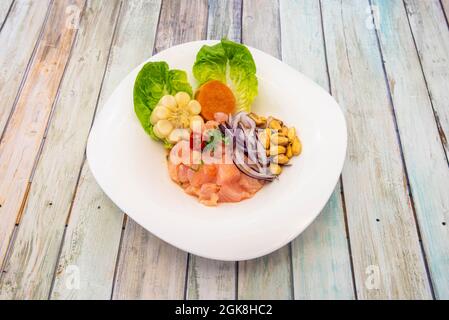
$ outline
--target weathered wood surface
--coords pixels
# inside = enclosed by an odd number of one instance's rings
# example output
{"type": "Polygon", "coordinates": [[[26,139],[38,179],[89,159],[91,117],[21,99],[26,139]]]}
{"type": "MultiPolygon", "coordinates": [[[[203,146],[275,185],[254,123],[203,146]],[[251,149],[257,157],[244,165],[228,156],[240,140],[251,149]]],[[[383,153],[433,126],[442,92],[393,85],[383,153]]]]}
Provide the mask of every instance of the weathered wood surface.
{"type": "MultiPolygon", "coordinates": [[[[21,84],[40,35],[51,1],[49,0],[38,1],[22,0],[17,0],[12,6],[7,19],[3,26],[0,12],[0,27],[2,26],[0,34],[0,97],[2,97],[2,102],[0,106],[0,135],[4,130],[12,109],[13,110],[15,101],[21,84]]],[[[9,1],[1,1],[2,5],[0,11],[10,8],[6,6],[9,1]]],[[[5,18],[8,11],[3,11],[5,18]]]]}
{"type": "Polygon", "coordinates": [[[0,30],[1,30],[10,10],[12,4],[14,0],[4,0],[0,2],[0,30]]]}
{"type": "Polygon", "coordinates": [[[52,8],[39,45],[11,119],[0,144],[0,201],[1,205],[0,210],[0,265],[2,265],[16,220],[20,213],[27,191],[32,170],[42,142],[47,123],[71,49],[76,30],[67,25],[66,8],[73,5],[83,9],[84,1],[80,0],[66,0],[55,2],[52,8]]]}
{"type": "MultiPolygon", "coordinates": [[[[124,215],[101,190],[91,173],[87,162],[84,162],[77,191],[73,204],[55,278],[55,282],[51,299],[110,299],[112,292],[114,276],[122,231],[124,215]],[[80,278],[79,287],[67,286],[73,276],[74,270],[79,270],[80,278]]],[[[115,88],[126,75],[135,67],[150,56],[153,49],[161,2],[160,0],[133,0],[123,2],[115,36],[111,49],[109,61],[98,104],[97,114],[115,88]]]]}
{"type": "Polygon", "coordinates": [[[431,298],[444,299],[449,297],[448,227],[449,197],[448,142],[449,116],[448,109],[449,31],[447,24],[449,1],[326,0],[318,1],[281,0],[208,0],[183,1],[177,0],[87,1],[88,10],[84,10],[85,0],[1,0],[0,5],[0,133],[0,269],[0,298],[105,299],[139,299],[152,298],[199,299],[272,298],[320,299],[431,298]],[[100,109],[123,77],[153,53],[182,42],[207,38],[218,39],[224,36],[256,47],[277,57],[309,76],[334,95],[344,110],[348,122],[349,146],[342,182],[317,220],[291,244],[266,257],[238,263],[214,261],[187,254],[156,238],[125,216],[102,192],[95,181],[84,158],[85,141],[96,109],[100,109]],[[378,17],[376,30],[371,23],[370,10],[378,17]],[[76,15],[84,12],[78,32],[76,15]]]}
{"type": "Polygon", "coordinates": [[[136,223],[129,219],[125,229],[118,270],[113,299],[184,299],[187,256],[186,253],[162,241],[151,234],[136,223]]]}
{"type": "Polygon", "coordinates": [[[449,299],[449,260],[441,257],[449,257],[449,229],[442,224],[449,219],[449,173],[448,166],[423,74],[410,30],[406,11],[402,3],[388,0],[375,0],[374,4],[379,8],[379,14],[381,18],[378,32],[383,56],[402,145],[414,206],[418,220],[434,289],[436,297],[449,299]]]}
{"type": "MultiPolygon", "coordinates": [[[[236,270],[237,263],[212,260],[190,255],[187,285],[187,299],[236,299],[236,285],[237,277],[236,270]]],[[[242,0],[209,0],[207,39],[220,39],[224,37],[237,42],[241,42],[241,18],[242,0]]]]}
{"type": "MultiPolygon", "coordinates": [[[[291,272],[291,262],[290,245],[287,245],[271,254],[257,259],[239,262],[238,279],[238,299],[289,299],[293,298],[293,288],[291,272]]],[[[279,12],[279,3],[269,0],[244,0],[243,4],[242,23],[242,42],[266,52],[278,58],[281,58],[281,52],[279,12]]]]}
{"type": "MultiPolygon", "coordinates": [[[[449,80],[449,31],[447,22],[444,11],[442,9],[440,1],[436,0],[421,1],[417,0],[405,0],[405,3],[414,39],[420,58],[423,70],[439,128],[440,137],[446,152],[447,159],[449,157],[449,80]]],[[[445,2],[446,13],[448,13],[449,5],[447,0],[445,2]]]]}
{"type": "Polygon", "coordinates": [[[120,7],[120,0],[97,0],[88,2],[80,24],[80,28],[55,105],[51,123],[45,138],[45,143],[34,174],[28,197],[10,256],[5,268],[7,272],[3,277],[0,285],[15,288],[14,292],[22,292],[24,295],[14,295],[13,298],[26,299],[42,299],[48,297],[66,223],[84,156],[85,145],[92,120],[110,49],[115,24],[120,7]]]}
{"type": "MultiPolygon", "coordinates": [[[[185,285],[187,273],[187,254],[173,247],[153,236],[129,218],[124,233],[122,248],[119,260],[114,296],[115,299],[154,299],[160,298],[183,299],[185,295],[185,285]]],[[[175,1],[163,1],[161,10],[155,47],[155,51],[157,52],[177,44],[190,41],[204,39],[206,36],[208,3],[204,0],[186,1],[177,0],[175,1]]]]}
{"type": "Polygon", "coordinates": [[[366,13],[369,1],[344,1],[326,0],[322,2],[324,29],[332,93],[345,111],[348,128],[348,154],[343,172],[343,181],[357,293],[357,297],[361,299],[392,298],[432,298],[421,251],[412,207],[408,195],[407,184],[391,105],[374,28],[367,24],[366,13]]]}
{"type": "Polygon", "coordinates": [[[243,0],[209,0],[208,26],[207,33],[207,38],[213,40],[218,40],[224,37],[234,41],[241,42],[241,22],[242,4],[243,0]]]}
{"type": "Polygon", "coordinates": [[[236,285],[237,283],[237,262],[226,262],[207,259],[193,255],[190,255],[188,270],[187,294],[186,298],[192,300],[208,300],[212,299],[227,300],[237,299],[236,285]]]}
{"type": "MultiPolygon", "coordinates": [[[[292,251],[294,294],[295,299],[354,299],[354,293],[350,257],[345,226],[345,222],[340,183],[336,188],[327,205],[315,222],[292,243],[292,251]]],[[[316,1],[300,1],[280,0],[280,9],[282,56],[283,61],[308,76],[329,92],[329,86],[321,18],[320,2],[316,1]]]]}

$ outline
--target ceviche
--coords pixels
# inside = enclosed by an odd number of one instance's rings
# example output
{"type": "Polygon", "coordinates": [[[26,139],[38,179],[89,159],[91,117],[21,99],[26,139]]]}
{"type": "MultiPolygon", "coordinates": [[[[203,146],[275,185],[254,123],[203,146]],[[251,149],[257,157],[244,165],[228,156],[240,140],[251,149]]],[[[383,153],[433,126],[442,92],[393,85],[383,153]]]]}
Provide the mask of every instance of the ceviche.
{"type": "Polygon", "coordinates": [[[258,114],[251,109],[254,100],[258,93],[258,81],[256,75],[256,66],[250,51],[243,45],[225,39],[213,46],[203,46],[198,53],[193,68],[193,74],[199,85],[194,90],[189,82],[185,71],[170,68],[166,62],[149,62],[142,68],[136,79],[134,89],[134,104],[135,112],[143,128],[154,140],[163,144],[167,150],[167,165],[170,178],[188,194],[197,197],[202,204],[212,206],[225,202],[237,202],[250,198],[268,183],[279,178],[285,167],[291,165],[291,159],[301,154],[302,145],[295,128],[289,126],[282,120],[269,115],[258,114]]]}

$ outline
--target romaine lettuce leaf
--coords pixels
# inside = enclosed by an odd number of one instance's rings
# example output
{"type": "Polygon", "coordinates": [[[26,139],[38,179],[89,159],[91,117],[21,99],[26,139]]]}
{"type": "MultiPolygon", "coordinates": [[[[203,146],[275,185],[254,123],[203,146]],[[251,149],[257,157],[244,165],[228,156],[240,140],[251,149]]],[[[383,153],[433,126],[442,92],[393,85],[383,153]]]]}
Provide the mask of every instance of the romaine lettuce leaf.
{"type": "Polygon", "coordinates": [[[234,93],[236,100],[236,111],[250,111],[251,105],[258,93],[258,81],[256,75],[256,66],[250,52],[244,45],[236,43],[224,38],[221,42],[213,46],[203,46],[198,53],[193,69],[193,73],[200,85],[212,80],[218,80],[228,85],[234,93]]]}
{"type": "MultiPolygon", "coordinates": [[[[154,139],[158,141],[162,141],[154,134],[152,125],[150,122],[151,113],[160,100],[163,96],[169,94],[173,95],[181,91],[187,92],[192,98],[192,88],[188,81],[186,72],[179,70],[169,70],[169,65],[165,62],[148,62],[140,71],[135,81],[134,88],[134,106],[135,112],[144,130],[154,139]]],[[[167,147],[171,145],[167,141],[163,141],[167,147]]]]}

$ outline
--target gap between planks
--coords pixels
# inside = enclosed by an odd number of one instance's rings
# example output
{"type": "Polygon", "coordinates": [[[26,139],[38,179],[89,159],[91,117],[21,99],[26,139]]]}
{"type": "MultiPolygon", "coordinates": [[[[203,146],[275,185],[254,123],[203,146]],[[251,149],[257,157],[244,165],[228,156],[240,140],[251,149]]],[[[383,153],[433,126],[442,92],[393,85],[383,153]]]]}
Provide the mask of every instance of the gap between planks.
{"type": "Polygon", "coordinates": [[[3,7],[1,7],[2,11],[0,11],[0,15],[4,15],[2,16],[0,16],[0,34],[2,30],[5,22],[6,22],[14,4],[14,1],[16,0],[11,0],[11,2],[9,6],[6,4],[7,7],[5,7],[5,4],[2,4],[3,7]],[[6,9],[8,10],[3,10],[6,9]]]}
{"type": "MultiPolygon", "coordinates": [[[[407,19],[408,25],[413,42],[418,58],[419,64],[423,77],[427,91],[434,116],[435,120],[437,126],[443,149],[446,150],[448,144],[447,137],[446,137],[440,120],[434,105],[434,102],[431,97],[431,93],[429,85],[423,65],[416,40],[411,23],[408,9],[405,0],[401,0],[403,4],[407,19]]],[[[439,4],[440,4],[442,12],[445,18],[446,22],[449,28],[447,17],[441,0],[440,0],[439,4]]],[[[444,152],[447,161],[449,166],[449,157],[447,152],[444,152]]],[[[377,33],[377,28],[376,31],[377,33]]]]}
{"type": "MultiPolygon", "coordinates": [[[[108,53],[106,59],[106,65],[105,65],[101,81],[100,88],[98,92],[91,122],[90,126],[89,133],[94,123],[100,101],[101,95],[103,88],[108,68],[108,65],[111,58],[112,47],[116,39],[117,33],[118,28],[122,12],[123,4],[123,0],[120,0],[118,12],[115,21],[113,35],[112,35],[108,53]]],[[[86,147],[84,150],[84,157],[79,168],[78,173],[77,181],[76,181],[68,213],[66,220],[66,227],[69,223],[70,219],[79,184],[82,173],[82,170],[87,160],[86,153],[86,147]]],[[[61,248],[64,241],[64,238],[61,243],[61,248]]]]}
{"type": "Polygon", "coordinates": [[[332,91],[346,112],[350,139],[348,145],[348,158],[343,174],[345,185],[345,200],[346,208],[351,214],[348,224],[351,238],[355,236],[355,245],[351,240],[351,250],[353,259],[357,293],[362,298],[400,297],[413,296],[427,297],[427,283],[417,236],[414,248],[416,227],[411,208],[407,205],[408,193],[405,186],[400,185],[404,181],[403,166],[399,164],[401,158],[393,119],[367,100],[371,96],[380,96],[379,100],[385,110],[390,110],[388,94],[383,88],[385,77],[378,52],[375,34],[363,29],[363,19],[364,5],[355,1],[349,2],[326,1],[323,11],[328,59],[330,65],[331,83],[337,86],[337,93],[332,85],[332,91]],[[372,151],[391,149],[392,154],[388,155],[378,152],[371,162],[365,159],[363,145],[355,139],[354,130],[361,130],[361,137],[373,134],[372,130],[377,130],[374,124],[362,126],[371,117],[377,117],[378,121],[385,121],[387,126],[384,141],[379,141],[372,146],[372,151]],[[371,291],[364,287],[365,279],[365,266],[376,264],[380,269],[396,275],[396,279],[389,277],[381,279],[382,291],[371,291]],[[377,214],[402,228],[401,238],[388,224],[378,226],[373,220],[377,214]],[[371,88],[359,80],[369,76],[380,88],[371,88]],[[397,211],[397,217],[381,214],[385,209],[397,211]],[[390,184],[376,182],[374,176],[391,180],[390,184]],[[358,191],[356,186],[365,187],[365,193],[357,197],[358,191]],[[364,184],[358,178],[369,168],[364,184]],[[362,89],[367,89],[365,96],[356,94],[362,89]],[[360,59],[365,59],[368,66],[364,67],[360,59]],[[389,240],[397,242],[396,246],[390,245],[389,240]],[[369,242],[364,243],[367,231],[369,242]],[[353,77],[357,80],[343,81],[353,77]],[[336,20],[331,18],[340,15],[336,20]],[[356,23],[362,23],[360,28],[356,23]],[[344,43],[344,48],[338,45],[344,43]]]}
{"type": "MultiPolygon", "coordinates": [[[[199,257],[189,253],[187,268],[185,295],[184,299],[220,299],[224,298],[229,299],[237,299],[238,295],[238,262],[222,261],[216,261],[199,257]]],[[[207,39],[212,40],[218,40],[224,37],[237,42],[241,42],[243,0],[208,0],[207,28],[207,39]]]]}
{"type": "MultiPolygon", "coordinates": [[[[74,48],[78,48],[85,44],[82,43],[84,42],[77,43],[81,41],[89,40],[91,38],[84,38],[86,37],[80,38],[83,40],[80,40],[78,30],[83,27],[77,28],[76,33],[72,42],[71,51],[64,67],[63,75],[61,78],[61,80],[57,89],[58,92],[54,102],[59,101],[59,95],[61,91],[61,84],[66,83],[65,78],[67,72],[66,71],[68,67],[68,66],[73,65],[72,63],[74,59],[72,59],[73,53],[74,48]]],[[[99,67],[100,71],[102,70],[103,71],[103,75],[99,74],[99,78],[102,79],[103,76],[104,78],[104,73],[107,66],[106,63],[108,59],[108,55],[110,51],[106,49],[110,49],[114,32],[114,30],[109,28],[112,31],[107,31],[108,36],[106,39],[105,37],[104,46],[103,44],[101,48],[106,47],[104,51],[106,57],[102,59],[106,62],[105,63],[103,68],[99,67]],[[109,33],[111,39],[109,40],[109,33]]],[[[121,1],[116,1],[114,4],[108,7],[114,14],[111,18],[111,21],[113,18],[116,25],[117,21],[117,17],[120,11],[121,5],[121,1]]],[[[82,24],[84,20],[84,22],[87,23],[89,16],[84,17],[84,13],[86,9],[87,2],[84,2],[84,6],[82,10],[80,10],[82,13],[79,18],[82,24]]],[[[46,131],[48,130],[48,126],[52,121],[53,119],[50,115],[47,125],[46,131]]],[[[101,8],[99,8],[97,4],[96,6],[97,8],[95,12],[101,12],[101,8]]],[[[105,14],[102,15],[105,20],[110,18],[105,14]]],[[[92,55],[91,63],[95,63],[94,57],[92,55]]],[[[87,120],[90,125],[91,122],[91,118],[87,119],[87,120]]],[[[63,222],[65,227],[65,221],[66,217],[64,217],[62,222],[63,222]]],[[[55,246],[55,248],[60,250],[60,246],[55,246]]],[[[96,104],[93,105],[92,111],[95,108],[96,104]]],[[[84,161],[84,157],[83,156],[80,162],[84,161]]],[[[94,103],[98,102],[97,101],[97,99],[94,99],[94,103]]],[[[107,28],[103,28],[102,31],[107,30],[107,28]]],[[[55,108],[53,104],[53,109],[52,111],[53,113],[55,108]]],[[[70,201],[69,206],[73,205],[70,201]]],[[[87,130],[90,127],[86,126],[87,130]]],[[[80,2],[80,7],[78,8],[81,8],[81,4],[80,2]]],[[[80,59],[79,61],[85,61],[80,59]]],[[[79,180],[79,176],[78,174],[78,178],[79,180]]],[[[82,51],[81,54],[83,54],[82,51]]],[[[51,202],[50,205],[52,205],[51,202]]],[[[57,254],[57,252],[54,253],[57,254]]],[[[80,53],[79,51],[78,54],[80,53]]],[[[74,192],[76,191],[75,189],[74,192]]]]}
{"type": "MultiPolygon", "coordinates": [[[[35,157],[25,195],[23,198],[21,206],[18,217],[16,223],[19,227],[23,213],[31,186],[34,174],[42,153],[46,139],[47,134],[54,115],[56,105],[60,96],[60,92],[61,86],[64,81],[66,75],[67,67],[70,63],[72,57],[73,51],[77,41],[78,35],[78,29],[77,29],[74,36],[73,40],[71,44],[70,52],[67,59],[62,75],[61,79],[60,79],[55,97],[51,107],[50,113],[46,122],[43,136],[37,153],[35,157]]],[[[85,0],[83,8],[79,18],[81,21],[85,12],[86,6],[88,0],[85,0]]],[[[7,129],[5,126],[5,131],[7,129]]],[[[42,40],[41,38],[39,42],[42,40]]]]}

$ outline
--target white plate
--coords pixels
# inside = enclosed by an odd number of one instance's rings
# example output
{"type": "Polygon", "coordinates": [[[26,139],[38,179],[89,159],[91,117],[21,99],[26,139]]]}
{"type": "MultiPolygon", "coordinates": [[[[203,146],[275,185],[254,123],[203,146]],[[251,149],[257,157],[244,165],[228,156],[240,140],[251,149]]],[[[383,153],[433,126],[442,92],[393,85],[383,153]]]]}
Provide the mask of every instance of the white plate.
{"type": "MultiPolygon", "coordinates": [[[[90,133],[87,149],[87,156],[92,173],[101,187],[117,206],[143,227],[165,241],[181,249],[203,257],[221,260],[245,260],[265,255],[283,246],[295,238],[315,219],[327,202],[338,180],[345,158],[347,139],[345,119],[337,103],[328,93],[312,81],[277,59],[256,49],[250,48],[256,63],[259,82],[259,94],[252,109],[259,114],[276,116],[282,119],[290,126],[295,126],[303,145],[303,154],[293,160],[293,166],[286,168],[280,179],[266,186],[251,199],[238,203],[224,204],[211,208],[198,203],[197,199],[184,193],[182,189],[170,180],[166,166],[165,151],[161,144],[154,142],[144,131],[133,111],[133,89],[134,81],[143,64],[137,68],[121,82],[99,114],[90,133]]],[[[197,53],[202,45],[216,43],[216,41],[198,41],[175,46],[152,57],[149,61],[167,61],[170,67],[187,71],[191,83],[196,87],[191,71],[197,53]]]]}

